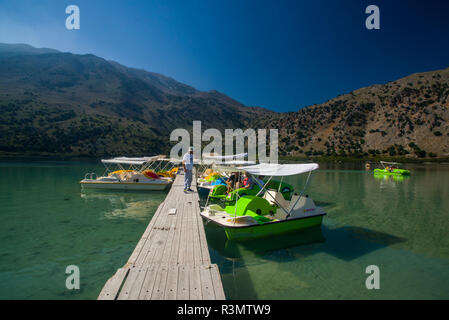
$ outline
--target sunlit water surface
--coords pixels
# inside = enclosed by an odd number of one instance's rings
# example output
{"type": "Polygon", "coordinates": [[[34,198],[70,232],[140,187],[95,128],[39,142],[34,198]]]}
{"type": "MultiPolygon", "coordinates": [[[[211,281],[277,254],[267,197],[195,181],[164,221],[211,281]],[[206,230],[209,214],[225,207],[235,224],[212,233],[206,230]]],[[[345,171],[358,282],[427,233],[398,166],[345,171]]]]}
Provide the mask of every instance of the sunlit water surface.
{"type": "MultiPolygon", "coordinates": [[[[322,227],[271,239],[240,243],[227,241],[222,230],[210,224],[206,225],[206,233],[213,263],[218,263],[227,299],[449,299],[449,165],[408,165],[413,174],[407,179],[376,178],[360,164],[323,164],[313,177],[306,193],[327,211],[322,227]],[[365,287],[366,269],[370,265],[377,265],[380,270],[380,290],[369,290],[365,287]]],[[[102,173],[102,166],[91,162],[15,161],[0,163],[0,299],[95,299],[106,281],[116,270],[125,264],[156,209],[166,196],[165,192],[82,192],[78,182],[88,172],[102,173]],[[68,265],[77,265],[81,270],[80,290],[67,290],[65,283],[68,276],[65,272],[68,265]]],[[[286,181],[300,188],[304,183],[303,178],[289,177],[286,181]]]]}

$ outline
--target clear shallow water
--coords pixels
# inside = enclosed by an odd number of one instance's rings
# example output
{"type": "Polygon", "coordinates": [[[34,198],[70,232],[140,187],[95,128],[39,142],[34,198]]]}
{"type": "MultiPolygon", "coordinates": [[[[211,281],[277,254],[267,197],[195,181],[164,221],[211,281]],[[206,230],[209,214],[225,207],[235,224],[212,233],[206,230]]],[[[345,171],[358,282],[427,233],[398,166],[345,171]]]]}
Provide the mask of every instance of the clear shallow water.
{"type": "MultiPolygon", "coordinates": [[[[235,299],[449,299],[449,165],[435,165],[407,166],[413,170],[410,178],[401,180],[390,177],[375,179],[373,175],[362,169],[363,165],[324,165],[314,176],[307,193],[327,211],[322,228],[270,240],[256,241],[249,243],[237,243],[226,240],[222,230],[211,225],[206,228],[209,242],[213,249],[211,253],[214,261],[219,265],[228,298],[235,299]],[[377,265],[380,269],[380,290],[368,290],[365,286],[366,277],[365,270],[368,265],[377,265]]],[[[297,186],[303,185],[304,181],[290,178],[285,181],[297,186]]]]}
{"type": "MultiPolygon", "coordinates": [[[[312,180],[307,193],[327,211],[322,228],[277,238],[240,244],[227,241],[222,230],[209,224],[206,229],[212,260],[219,265],[226,295],[230,299],[428,299],[449,299],[449,165],[432,165],[410,166],[413,176],[403,181],[376,179],[359,165],[335,165],[323,164],[312,180]],[[381,290],[366,290],[365,285],[365,267],[372,264],[379,265],[381,290]]],[[[165,193],[81,192],[78,182],[88,171],[102,172],[102,165],[84,162],[0,162],[0,299],[95,299],[106,281],[117,269],[125,264],[160,202],[165,198],[165,193]],[[73,264],[79,266],[81,274],[81,290],[70,291],[65,288],[65,267],[73,264]]],[[[305,181],[290,178],[286,181],[299,186],[305,181]]]]}
{"type": "Polygon", "coordinates": [[[164,192],[142,193],[98,192],[81,193],[79,182],[87,171],[102,173],[102,166],[88,163],[60,162],[4,163],[0,164],[0,299],[95,299],[106,281],[117,269],[125,264],[156,209],[166,196],[164,192]],[[65,286],[65,270],[67,265],[77,265],[80,269],[80,290],[67,290],[65,286]]]}

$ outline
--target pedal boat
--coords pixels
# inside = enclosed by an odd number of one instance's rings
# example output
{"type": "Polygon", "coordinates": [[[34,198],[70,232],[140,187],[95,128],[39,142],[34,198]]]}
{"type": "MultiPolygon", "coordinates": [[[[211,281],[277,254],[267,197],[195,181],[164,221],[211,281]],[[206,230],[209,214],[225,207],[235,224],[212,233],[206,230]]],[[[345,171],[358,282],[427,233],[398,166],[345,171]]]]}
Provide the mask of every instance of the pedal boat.
{"type": "MultiPolygon", "coordinates": [[[[228,187],[225,182],[224,184],[218,183],[211,188],[208,196],[210,201],[215,203],[220,202],[231,202],[235,201],[236,197],[239,197],[259,194],[261,187],[256,183],[252,189],[247,189],[243,187],[231,190],[228,194],[228,187]]],[[[268,190],[278,190],[286,200],[290,200],[294,190],[293,186],[280,180],[276,180],[270,179],[265,178],[261,183],[266,184],[265,188],[268,190]]],[[[232,168],[223,168],[218,170],[222,171],[229,171],[229,173],[233,173],[232,168]]],[[[215,166],[214,166],[214,169],[220,168],[215,166]]]]}
{"type": "Polygon", "coordinates": [[[261,238],[283,234],[321,225],[325,213],[323,209],[316,206],[311,198],[303,194],[308,184],[312,172],[320,167],[315,162],[306,164],[262,164],[240,168],[243,172],[247,172],[256,181],[255,176],[261,175],[270,177],[257,195],[247,195],[240,197],[236,193],[236,199],[233,204],[226,202],[223,206],[216,204],[206,205],[200,215],[208,221],[224,228],[228,240],[247,240],[261,238]],[[279,190],[268,190],[267,186],[272,178],[303,174],[308,173],[305,186],[300,194],[294,193],[290,200],[286,200],[279,190]]]}
{"type": "Polygon", "coordinates": [[[406,176],[410,175],[410,171],[405,169],[400,168],[401,164],[396,162],[392,162],[380,161],[380,163],[383,167],[383,169],[378,168],[374,169],[373,173],[376,175],[391,175],[406,176]]]}
{"type": "Polygon", "coordinates": [[[156,174],[151,168],[151,167],[158,158],[154,157],[135,158],[119,157],[120,158],[104,159],[102,161],[106,168],[105,172],[103,176],[97,177],[95,173],[86,173],[85,178],[79,182],[83,189],[97,189],[120,190],[129,190],[158,191],[162,191],[172,184],[173,179],[169,177],[162,177],[156,174]],[[117,165],[119,170],[111,171],[109,168],[110,165],[117,165]]]}
{"type": "Polygon", "coordinates": [[[203,155],[204,160],[200,164],[199,168],[200,168],[197,180],[197,187],[201,195],[207,195],[213,189],[218,185],[222,185],[226,186],[225,180],[228,178],[227,174],[228,174],[227,170],[217,170],[217,168],[221,168],[238,167],[255,164],[255,161],[244,160],[243,158],[247,156],[247,153],[241,153],[243,154],[229,155],[231,156],[207,155],[208,154],[203,155]]]}

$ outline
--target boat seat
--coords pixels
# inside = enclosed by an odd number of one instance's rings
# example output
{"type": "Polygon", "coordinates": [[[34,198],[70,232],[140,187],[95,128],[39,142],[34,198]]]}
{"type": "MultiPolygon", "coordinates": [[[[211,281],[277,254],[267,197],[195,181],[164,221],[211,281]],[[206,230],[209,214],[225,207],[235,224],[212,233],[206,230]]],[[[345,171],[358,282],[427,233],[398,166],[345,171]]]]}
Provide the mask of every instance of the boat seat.
{"type": "Polygon", "coordinates": [[[287,211],[291,213],[291,217],[305,216],[309,214],[305,211],[311,209],[315,209],[318,207],[316,207],[314,202],[310,197],[306,196],[304,196],[294,195],[291,200],[287,211]]]}
{"type": "Polygon", "coordinates": [[[279,205],[283,207],[284,208],[288,208],[289,206],[289,202],[283,197],[282,193],[279,192],[275,190],[267,190],[264,195],[263,198],[267,200],[271,205],[279,205]]]}

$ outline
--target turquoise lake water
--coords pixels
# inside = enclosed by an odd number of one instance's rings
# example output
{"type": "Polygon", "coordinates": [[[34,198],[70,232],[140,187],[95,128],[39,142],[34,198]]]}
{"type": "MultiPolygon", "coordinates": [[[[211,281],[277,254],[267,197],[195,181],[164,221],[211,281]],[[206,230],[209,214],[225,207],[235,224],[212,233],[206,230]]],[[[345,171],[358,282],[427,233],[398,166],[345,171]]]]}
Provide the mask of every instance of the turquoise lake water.
{"type": "MultiPolygon", "coordinates": [[[[212,261],[219,265],[226,296],[230,299],[449,299],[449,165],[408,165],[412,172],[409,179],[376,178],[360,164],[323,164],[313,177],[307,193],[327,211],[322,228],[271,239],[241,243],[227,242],[221,229],[208,224],[206,230],[212,261]],[[370,265],[377,265],[380,270],[380,290],[369,290],[365,288],[366,268],[370,265]]],[[[102,165],[90,162],[41,161],[0,161],[0,299],[95,299],[106,281],[119,268],[125,264],[155,211],[165,197],[165,192],[81,192],[79,182],[87,171],[102,174],[102,165]],[[78,265],[81,281],[79,290],[68,290],[65,286],[67,265],[78,265]]],[[[290,177],[286,181],[299,187],[304,180],[290,177]]]]}

